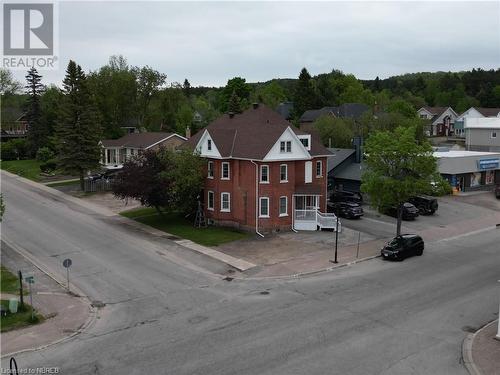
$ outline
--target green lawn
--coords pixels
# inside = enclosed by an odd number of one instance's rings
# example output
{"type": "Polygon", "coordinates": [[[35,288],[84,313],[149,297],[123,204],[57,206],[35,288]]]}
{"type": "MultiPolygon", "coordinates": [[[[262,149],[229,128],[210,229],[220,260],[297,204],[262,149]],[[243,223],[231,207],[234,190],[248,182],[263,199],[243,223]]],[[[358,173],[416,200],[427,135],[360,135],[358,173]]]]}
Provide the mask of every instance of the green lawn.
{"type": "MultiPolygon", "coordinates": [[[[24,310],[18,309],[18,313],[12,314],[9,311],[6,316],[2,315],[0,318],[0,332],[4,332],[34,324],[40,323],[44,320],[43,316],[35,312],[34,319],[31,319],[31,306],[25,303],[24,310]]],[[[1,304],[4,308],[4,309],[8,310],[9,304],[9,300],[1,300],[1,304]]]]}
{"type": "Polygon", "coordinates": [[[180,213],[167,213],[160,215],[152,208],[143,208],[134,210],[122,212],[121,215],[132,219],[155,228],[183,238],[188,239],[205,246],[217,246],[224,243],[246,238],[249,234],[229,228],[210,226],[207,228],[195,228],[192,222],[185,219],[180,213]]]}
{"type": "Polygon", "coordinates": [[[40,181],[40,166],[41,162],[37,160],[33,160],[29,159],[30,160],[20,160],[2,161],[0,165],[2,170],[3,169],[10,172],[29,179],[35,181],[40,181]]]}
{"type": "Polygon", "coordinates": [[[17,276],[13,274],[2,265],[0,269],[0,276],[1,292],[4,293],[14,294],[18,294],[19,290],[18,281],[19,280],[17,276]]]}

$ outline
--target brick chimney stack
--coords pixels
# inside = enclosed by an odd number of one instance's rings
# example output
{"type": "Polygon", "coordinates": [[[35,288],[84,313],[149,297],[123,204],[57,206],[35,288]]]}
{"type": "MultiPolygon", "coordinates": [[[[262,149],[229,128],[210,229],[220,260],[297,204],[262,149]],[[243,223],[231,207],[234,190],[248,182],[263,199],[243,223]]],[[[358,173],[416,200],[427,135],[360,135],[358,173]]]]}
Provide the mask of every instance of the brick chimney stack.
{"type": "Polygon", "coordinates": [[[191,130],[189,126],[188,127],[187,125],[186,130],[185,136],[188,140],[191,136],[191,130]]]}

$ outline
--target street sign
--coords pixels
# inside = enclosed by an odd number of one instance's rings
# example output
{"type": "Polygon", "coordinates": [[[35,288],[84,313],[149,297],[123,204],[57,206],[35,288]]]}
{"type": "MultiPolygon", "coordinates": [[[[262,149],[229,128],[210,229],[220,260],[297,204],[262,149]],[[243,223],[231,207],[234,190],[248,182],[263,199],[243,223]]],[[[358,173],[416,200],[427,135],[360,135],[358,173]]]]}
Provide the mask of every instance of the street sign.
{"type": "Polygon", "coordinates": [[[25,278],[25,282],[27,282],[29,284],[34,284],[34,276],[28,276],[26,277],[25,278]]]}
{"type": "Polygon", "coordinates": [[[63,261],[63,265],[66,269],[67,268],[71,267],[72,263],[72,260],[68,258],[63,261]]]}

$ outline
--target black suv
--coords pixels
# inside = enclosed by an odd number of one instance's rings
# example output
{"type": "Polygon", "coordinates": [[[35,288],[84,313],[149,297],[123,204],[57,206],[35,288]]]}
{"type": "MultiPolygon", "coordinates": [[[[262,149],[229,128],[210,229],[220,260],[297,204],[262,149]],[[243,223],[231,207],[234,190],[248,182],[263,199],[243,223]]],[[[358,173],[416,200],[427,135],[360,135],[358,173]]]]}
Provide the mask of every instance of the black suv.
{"type": "Polygon", "coordinates": [[[438,208],[438,204],[437,199],[432,197],[422,195],[418,196],[410,197],[409,202],[412,203],[416,208],[417,206],[419,214],[424,215],[431,215],[435,213],[436,212],[438,208]]]}
{"type": "Polygon", "coordinates": [[[328,211],[333,212],[337,215],[341,217],[352,219],[356,219],[361,217],[364,213],[363,209],[360,204],[353,202],[328,202],[328,211]]]}
{"type": "MultiPolygon", "coordinates": [[[[405,220],[413,220],[417,217],[419,216],[419,210],[412,204],[408,202],[405,202],[402,207],[403,208],[402,215],[402,219],[405,220]]],[[[397,218],[397,206],[392,206],[382,210],[382,212],[390,216],[397,218]]]]}
{"type": "Polygon", "coordinates": [[[414,234],[402,234],[404,235],[397,236],[390,241],[382,248],[381,253],[383,259],[397,260],[401,261],[410,256],[414,255],[421,256],[423,253],[424,247],[424,243],[423,239],[419,236],[414,234]]]}
{"type": "Polygon", "coordinates": [[[352,202],[360,204],[362,204],[363,200],[362,194],[358,192],[349,191],[345,190],[334,190],[330,198],[331,203],[332,202],[352,202]]]}

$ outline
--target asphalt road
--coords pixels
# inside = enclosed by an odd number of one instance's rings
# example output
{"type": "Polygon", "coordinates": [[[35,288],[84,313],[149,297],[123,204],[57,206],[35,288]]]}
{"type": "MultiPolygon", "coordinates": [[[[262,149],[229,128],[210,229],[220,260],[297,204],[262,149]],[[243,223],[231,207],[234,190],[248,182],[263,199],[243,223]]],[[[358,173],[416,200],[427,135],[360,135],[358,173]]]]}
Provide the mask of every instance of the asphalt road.
{"type": "Polygon", "coordinates": [[[151,239],[143,233],[132,232],[118,221],[86,210],[16,181],[2,173],[2,191],[6,200],[7,212],[2,224],[3,238],[27,250],[54,272],[64,275],[60,262],[67,256],[73,259],[72,279],[91,299],[106,302],[96,323],[85,332],[69,342],[39,351],[15,356],[20,367],[60,367],[60,374],[393,374],[467,374],[461,362],[461,344],[467,330],[479,327],[497,317],[500,271],[499,228],[459,239],[428,244],[424,255],[393,264],[377,259],[316,276],[289,280],[245,280],[228,282],[201,269],[216,271],[220,266],[200,258],[193,258],[194,266],[186,262],[179,247],[168,240],[151,239]]]}

